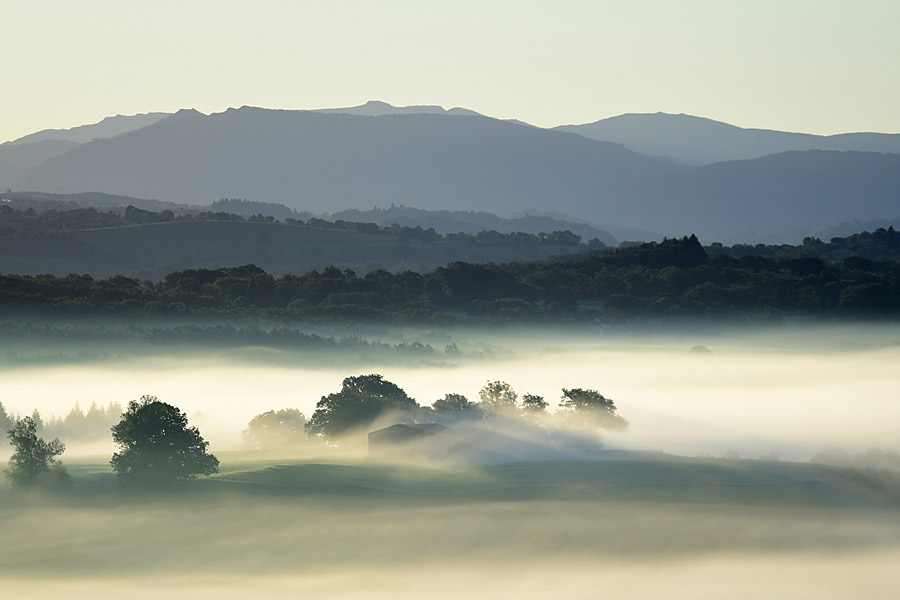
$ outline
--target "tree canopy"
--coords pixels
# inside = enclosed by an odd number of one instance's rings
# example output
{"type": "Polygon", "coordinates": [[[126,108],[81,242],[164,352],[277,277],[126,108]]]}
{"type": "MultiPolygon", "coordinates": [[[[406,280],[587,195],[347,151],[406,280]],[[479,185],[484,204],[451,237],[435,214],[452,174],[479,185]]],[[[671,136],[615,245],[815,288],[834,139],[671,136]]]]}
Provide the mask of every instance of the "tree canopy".
{"type": "Polygon", "coordinates": [[[897,316],[900,312],[900,233],[881,229],[847,238],[835,238],[828,244],[808,238],[802,246],[701,246],[695,236],[649,243],[605,252],[588,251],[556,259],[502,264],[453,262],[424,273],[375,269],[361,276],[346,268],[332,267],[276,277],[255,266],[186,269],[169,273],[160,281],[144,281],[120,275],[103,280],[87,275],[0,275],[0,313],[18,314],[48,309],[63,315],[96,314],[163,316],[206,315],[347,321],[451,322],[455,320],[548,321],[573,318],[618,326],[653,319],[679,321],[683,319],[734,318],[769,321],[791,315],[827,319],[897,316]]]}
{"type": "Polygon", "coordinates": [[[344,378],[341,391],[323,396],[316,406],[316,410],[306,425],[307,433],[336,436],[370,424],[383,415],[392,411],[410,413],[419,408],[415,400],[409,397],[405,391],[379,374],[372,374],[344,378]]]}
{"type": "Polygon", "coordinates": [[[113,439],[119,448],[110,461],[112,467],[122,483],[168,484],[175,481],[218,472],[219,460],[207,451],[208,443],[201,436],[197,428],[188,426],[186,415],[174,406],[160,401],[157,397],[144,395],[138,400],[129,403],[118,424],[112,427],[113,439]]]}
{"type": "Polygon", "coordinates": [[[37,436],[37,425],[32,417],[24,417],[13,425],[12,429],[7,431],[7,435],[14,452],[10,459],[6,475],[13,485],[19,487],[30,487],[38,484],[63,482],[69,479],[64,467],[56,457],[64,452],[65,446],[58,438],[48,442],[37,436]]]}
{"type": "Polygon", "coordinates": [[[486,411],[497,412],[509,412],[515,410],[518,395],[508,382],[499,381],[488,381],[484,387],[479,391],[479,397],[481,401],[481,405],[486,411]]]}
{"type": "Polygon", "coordinates": [[[307,420],[304,414],[297,409],[289,408],[276,411],[271,410],[253,417],[242,434],[245,443],[256,449],[290,449],[306,443],[308,439],[305,429],[307,420]]]}
{"type": "Polygon", "coordinates": [[[531,394],[524,394],[522,398],[522,407],[524,412],[531,415],[543,413],[546,411],[549,405],[542,396],[531,394]]]}
{"type": "Polygon", "coordinates": [[[472,403],[463,395],[455,393],[448,393],[442,398],[434,401],[432,405],[433,409],[437,412],[450,413],[457,413],[473,409],[475,405],[472,403]]]}
{"type": "Polygon", "coordinates": [[[597,427],[614,430],[625,430],[628,426],[628,421],[616,414],[617,409],[613,401],[606,398],[596,390],[579,388],[569,389],[564,388],[560,407],[577,418],[576,422],[588,427],[597,427]]]}

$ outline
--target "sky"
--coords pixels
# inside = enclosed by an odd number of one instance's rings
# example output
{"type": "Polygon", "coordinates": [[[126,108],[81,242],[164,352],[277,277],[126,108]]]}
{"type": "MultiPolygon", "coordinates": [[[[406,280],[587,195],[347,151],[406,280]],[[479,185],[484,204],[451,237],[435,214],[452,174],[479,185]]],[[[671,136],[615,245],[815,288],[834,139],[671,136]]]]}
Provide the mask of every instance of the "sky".
{"type": "Polygon", "coordinates": [[[207,114],[245,105],[291,109],[355,106],[374,99],[400,106],[419,104],[466,107],[494,117],[520,119],[542,127],[590,122],[628,112],[687,113],[743,126],[823,134],[859,131],[900,132],[900,35],[900,3],[895,0],[776,0],[585,1],[397,0],[364,1],[208,0],[0,0],[3,28],[0,38],[0,142],[46,128],[65,128],[95,122],[107,116],[195,108],[207,114]]]}

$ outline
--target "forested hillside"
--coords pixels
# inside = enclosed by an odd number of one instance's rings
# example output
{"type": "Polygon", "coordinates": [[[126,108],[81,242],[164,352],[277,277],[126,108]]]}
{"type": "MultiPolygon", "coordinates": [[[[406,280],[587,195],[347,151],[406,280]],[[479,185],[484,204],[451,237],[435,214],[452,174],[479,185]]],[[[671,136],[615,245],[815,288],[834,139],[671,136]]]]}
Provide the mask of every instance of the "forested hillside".
{"type": "Polygon", "coordinates": [[[458,261],[426,272],[374,270],[363,275],[333,267],[277,277],[254,265],[174,271],[157,283],[121,276],[97,280],[88,275],[50,276],[0,275],[0,308],[6,315],[29,312],[78,315],[199,316],[220,315],[300,320],[423,322],[436,319],[446,323],[473,320],[526,321],[597,321],[610,325],[717,318],[749,322],[797,319],[897,318],[900,312],[900,235],[891,228],[824,243],[813,239],[798,247],[763,247],[751,255],[746,248],[703,248],[696,236],[550,260],[496,264],[458,261]],[[856,245],[874,251],[881,261],[850,253],[856,245]]]}
{"type": "Polygon", "coordinates": [[[258,214],[248,217],[230,212],[206,210],[176,213],[167,209],[155,212],[129,206],[122,211],[87,208],[37,211],[0,205],[0,273],[65,275],[79,272],[98,277],[120,275],[157,280],[174,270],[190,268],[214,268],[252,263],[274,273],[300,273],[333,265],[365,272],[379,269],[424,271],[458,260],[478,262],[536,259],[570,252],[579,247],[604,247],[603,243],[596,239],[584,246],[580,237],[566,230],[535,234],[518,232],[438,233],[431,227],[390,225],[384,228],[376,224],[314,218],[300,219],[289,217],[278,223],[274,217],[258,214]]]}

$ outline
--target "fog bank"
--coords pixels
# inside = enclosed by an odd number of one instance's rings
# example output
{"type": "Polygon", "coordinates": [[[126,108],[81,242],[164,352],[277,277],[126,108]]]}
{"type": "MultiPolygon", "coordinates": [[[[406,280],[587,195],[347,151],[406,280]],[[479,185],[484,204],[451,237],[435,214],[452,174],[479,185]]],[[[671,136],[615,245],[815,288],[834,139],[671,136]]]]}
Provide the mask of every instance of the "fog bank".
{"type": "MultiPolygon", "coordinates": [[[[156,356],[77,365],[30,366],[4,370],[0,382],[0,396],[8,411],[27,414],[35,407],[45,416],[65,416],[77,400],[83,410],[93,403],[126,402],[148,393],[183,409],[216,451],[234,448],[240,441],[240,432],[254,415],[273,409],[298,408],[309,417],[322,396],[338,391],[345,376],[379,372],[425,406],[448,393],[460,393],[475,401],[486,380],[507,380],[518,392],[544,396],[554,411],[560,400],[561,388],[591,388],[614,400],[621,415],[631,423],[628,432],[605,434],[605,443],[618,447],[689,455],[706,454],[807,460],[824,446],[838,446],[854,452],[874,447],[899,450],[896,434],[900,411],[896,390],[900,389],[900,345],[890,342],[896,329],[813,329],[806,335],[682,336],[678,338],[585,339],[556,335],[487,336],[494,346],[510,351],[481,359],[465,358],[436,365],[382,364],[373,356],[370,364],[344,368],[333,366],[235,361],[211,355],[192,358],[156,356]],[[708,352],[694,349],[700,342],[708,352]]],[[[481,339],[460,339],[461,348],[480,348],[481,339]]]]}

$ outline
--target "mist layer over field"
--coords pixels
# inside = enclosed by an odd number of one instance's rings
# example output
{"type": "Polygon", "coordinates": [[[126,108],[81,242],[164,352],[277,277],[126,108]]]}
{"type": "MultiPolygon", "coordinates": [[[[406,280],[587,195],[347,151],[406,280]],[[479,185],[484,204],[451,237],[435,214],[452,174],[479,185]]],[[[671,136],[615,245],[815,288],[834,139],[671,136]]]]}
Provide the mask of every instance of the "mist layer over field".
{"type": "Polygon", "coordinates": [[[305,593],[324,598],[501,597],[597,598],[597,594],[647,598],[671,595],[673,586],[687,598],[752,598],[776,594],[794,598],[894,597],[898,583],[889,576],[900,555],[900,519],[897,514],[898,482],[807,465],[759,466],[758,461],[617,464],[605,462],[527,463],[452,470],[358,462],[259,463],[228,456],[222,474],[170,494],[125,494],[87,463],[71,465],[80,492],[52,498],[8,495],[0,511],[5,543],[0,547],[0,582],[5,593],[24,598],[69,597],[283,598],[305,593]]]}
{"type": "Polygon", "coordinates": [[[0,398],[8,410],[28,415],[35,407],[45,416],[64,416],[77,401],[84,410],[91,404],[125,403],[148,393],[183,409],[216,451],[234,448],[240,441],[240,433],[252,416],[271,409],[298,408],[309,417],[320,397],[339,390],[343,377],[374,372],[397,384],[424,406],[449,393],[459,393],[477,401],[479,389],[489,380],[507,380],[518,392],[542,395],[555,410],[563,388],[593,388],[614,401],[631,426],[626,433],[607,433],[604,442],[612,446],[687,455],[736,453],[744,457],[773,456],[804,461],[825,446],[838,446],[854,452],[874,447],[899,450],[896,423],[900,422],[900,368],[900,331],[896,327],[811,329],[734,334],[609,338],[525,333],[458,336],[462,358],[403,365],[374,356],[341,367],[335,359],[324,365],[273,351],[271,365],[259,357],[269,351],[257,349],[253,362],[211,353],[145,356],[76,365],[38,365],[2,370],[0,398]],[[492,352],[482,353],[488,343],[492,352]]]}
{"type": "Polygon", "coordinates": [[[897,450],[900,331],[882,327],[607,338],[566,334],[453,334],[460,356],[406,365],[373,357],[326,363],[260,348],[225,353],[128,355],[109,361],[4,368],[0,374],[0,396],[8,411],[63,416],[75,405],[122,403],[151,393],[187,412],[221,460],[221,473],[163,493],[121,490],[107,464],[112,442],[72,443],[63,458],[75,485],[59,493],[19,493],[0,482],[0,588],[12,598],[139,598],[344,598],[657,597],[724,598],[895,598],[900,591],[892,572],[900,557],[900,480],[897,473],[806,463],[823,446],[835,444],[855,453],[872,447],[897,450]],[[455,466],[385,462],[365,456],[365,444],[346,443],[344,456],[318,445],[312,458],[287,458],[235,449],[250,417],[268,410],[295,407],[310,415],[320,397],[339,390],[343,377],[379,372],[425,406],[451,392],[475,399],[486,380],[506,380],[520,393],[542,394],[555,407],[562,388],[592,388],[613,399],[630,425],[628,432],[603,434],[607,446],[668,452],[685,458],[650,453],[634,459],[540,461],[455,466]],[[768,460],[707,458],[727,454],[768,460]]]}

